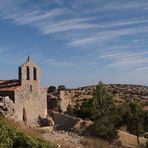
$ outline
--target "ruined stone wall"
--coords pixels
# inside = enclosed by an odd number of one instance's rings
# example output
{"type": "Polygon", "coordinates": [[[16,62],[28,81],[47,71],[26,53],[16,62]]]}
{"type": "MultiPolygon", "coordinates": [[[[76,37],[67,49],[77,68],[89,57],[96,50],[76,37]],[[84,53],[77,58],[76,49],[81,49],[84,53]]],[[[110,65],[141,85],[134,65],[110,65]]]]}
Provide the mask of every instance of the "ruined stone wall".
{"type": "Polygon", "coordinates": [[[54,123],[55,123],[57,130],[73,131],[74,132],[85,135],[85,133],[88,137],[88,135],[92,135],[92,133],[96,133],[93,130],[93,122],[91,121],[82,120],[82,119],[71,116],[64,114],[56,112],[53,112],[54,123]]]}
{"type": "Polygon", "coordinates": [[[94,91],[90,90],[84,90],[73,89],[69,90],[66,90],[60,91],[61,104],[61,108],[64,113],[66,111],[69,104],[73,106],[78,105],[82,104],[81,103],[84,99],[88,99],[92,98],[92,92],[94,91]]]}
{"type": "Polygon", "coordinates": [[[60,106],[62,111],[65,112],[67,109],[68,104],[72,104],[71,103],[72,94],[71,93],[69,97],[66,96],[66,91],[64,90],[62,91],[60,91],[60,95],[61,101],[60,106]]]}

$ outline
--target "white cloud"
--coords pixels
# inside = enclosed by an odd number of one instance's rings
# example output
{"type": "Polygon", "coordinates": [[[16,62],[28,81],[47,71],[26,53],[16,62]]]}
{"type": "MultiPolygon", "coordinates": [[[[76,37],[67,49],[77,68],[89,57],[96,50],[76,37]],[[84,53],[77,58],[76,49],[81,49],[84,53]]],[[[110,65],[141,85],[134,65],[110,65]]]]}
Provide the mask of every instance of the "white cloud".
{"type": "Polygon", "coordinates": [[[45,34],[55,33],[64,32],[72,30],[84,30],[93,28],[97,28],[97,25],[85,22],[89,20],[88,18],[84,18],[80,19],[80,18],[78,19],[72,19],[59,21],[51,23],[45,22],[42,23],[38,25],[45,34]]]}
{"type": "Polygon", "coordinates": [[[81,38],[80,37],[77,39],[73,39],[69,44],[69,46],[86,46],[90,44],[91,45],[95,43],[96,44],[103,44],[109,41],[111,41],[119,38],[123,36],[134,35],[134,34],[147,33],[148,31],[148,27],[146,26],[141,26],[143,27],[139,27],[125,28],[115,29],[111,30],[107,30],[101,31],[101,30],[96,33],[95,32],[92,36],[92,34],[89,36],[81,38]]]}
{"type": "Polygon", "coordinates": [[[120,12],[123,11],[127,11],[127,10],[132,12],[132,11],[136,9],[139,10],[141,9],[141,11],[148,8],[148,2],[145,0],[141,1],[137,0],[131,1],[133,0],[126,0],[122,1],[116,0],[118,1],[111,1],[113,0],[109,1],[100,6],[98,2],[98,4],[96,4],[96,9],[90,11],[95,12],[105,12],[116,11],[120,12]]]}
{"type": "Polygon", "coordinates": [[[138,68],[142,67],[146,65],[148,66],[148,60],[147,55],[148,57],[148,51],[134,52],[129,51],[125,51],[115,50],[116,51],[107,52],[106,50],[106,52],[102,54],[104,55],[99,56],[99,58],[103,58],[108,60],[112,62],[111,63],[107,65],[112,68],[114,67],[123,69],[122,68],[130,69],[129,70],[133,68],[138,68]]]}
{"type": "MultiPolygon", "coordinates": [[[[47,10],[42,9],[42,4],[38,5],[33,4],[33,5],[23,8],[25,2],[22,0],[19,1],[15,0],[7,0],[3,1],[1,0],[0,7],[0,16],[4,19],[8,19],[14,22],[19,25],[30,25],[37,28],[44,34],[52,34],[56,35],[58,33],[64,33],[59,37],[63,37],[64,39],[68,39],[68,44],[70,47],[75,46],[83,46],[95,44],[103,44],[106,42],[113,40],[122,36],[140,33],[147,32],[148,30],[147,24],[148,22],[147,18],[131,18],[127,19],[106,21],[104,22],[98,21],[99,17],[93,15],[89,15],[88,17],[81,15],[81,13],[75,13],[67,7],[63,6],[64,1],[61,2],[57,1],[46,2],[45,4],[56,3],[62,7],[58,8],[46,9],[47,10]],[[138,27],[130,28],[134,25],[138,25],[142,23],[142,27],[138,27]],[[75,31],[74,36],[72,31],[75,31]],[[65,34],[69,32],[70,35],[65,34]],[[89,34],[86,36],[86,32],[89,34]]],[[[109,2],[103,3],[102,8],[98,10],[101,11],[110,9],[133,8],[137,8],[147,6],[148,2],[142,3],[138,1],[133,2],[129,1],[111,2],[113,1],[109,2]]],[[[68,3],[72,6],[74,3],[81,6],[81,7],[86,4],[92,3],[94,7],[94,9],[98,7],[99,1],[93,0],[93,3],[88,1],[82,2],[77,1],[68,3]]],[[[83,15],[83,10],[82,13],[83,15]]]]}
{"type": "Polygon", "coordinates": [[[74,65],[74,63],[67,61],[60,61],[56,59],[48,59],[44,61],[44,63],[50,66],[55,67],[53,66],[60,67],[68,67],[74,65]]]}

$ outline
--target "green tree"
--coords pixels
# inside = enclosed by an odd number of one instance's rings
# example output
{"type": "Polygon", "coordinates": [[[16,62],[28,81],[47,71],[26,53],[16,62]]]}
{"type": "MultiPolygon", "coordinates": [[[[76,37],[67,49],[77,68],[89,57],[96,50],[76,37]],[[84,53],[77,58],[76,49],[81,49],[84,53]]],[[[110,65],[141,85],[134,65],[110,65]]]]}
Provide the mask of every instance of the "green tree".
{"type": "Polygon", "coordinates": [[[61,90],[65,90],[66,89],[65,85],[59,85],[58,88],[59,92],[61,90]]]}
{"type": "Polygon", "coordinates": [[[148,132],[148,111],[146,109],[144,112],[144,120],[143,118],[144,130],[146,132],[148,132]]]}
{"type": "Polygon", "coordinates": [[[93,100],[94,113],[95,112],[93,117],[94,123],[96,130],[99,134],[100,136],[109,140],[110,140],[116,136],[116,128],[118,121],[119,117],[117,113],[117,110],[112,97],[107,90],[102,82],[98,82],[100,83],[96,86],[96,90],[94,91],[93,98],[94,102],[93,100]]]}
{"type": "Polygon", "coordinates": [[[56,91],[56,87],[54,86],[50,86],[48,89],[48,93],[52,93],[56,91]]]}
{"type": "Polygon", "coordinates": [[[113,107],[114,106],[116,105],[113,103],[113,99],[112,97],[107,90],[102,82],[98,82],[100,83],[97,85],[95,90],[93,94],[93,98],[94,102],[93,100],[94,109],[100,112],[104,112],[104,111],[109,109],[113,107]]]}
{"type": "Polygon", "coordinates": [[[85,119],[88,118],[86,119],[91,119],[93,116],[94,111],[93,106],[93,99],[87,99],[89,100],[84,100],[80,107],[80,109],[79,109],[75,112],[78,117],[85,119]]]}
{"type": "Polygon", "coordinates": [[[65,113],[71,116],[74,116],[74,109],[71,104],[68,104],[67,109],[65,113]]]}
{"type": "Polygon", "coordinates": [[[137,142],[139,146],[140,143],[139,139],[140,133],[141,132],[143,128],[144,114],[142,107],[137,101],[133,100],[129,102],[129,110],[127,116],[127,122],[126,120],[127,129],[130,133],[135,134],[137,137],[137,142]]]}

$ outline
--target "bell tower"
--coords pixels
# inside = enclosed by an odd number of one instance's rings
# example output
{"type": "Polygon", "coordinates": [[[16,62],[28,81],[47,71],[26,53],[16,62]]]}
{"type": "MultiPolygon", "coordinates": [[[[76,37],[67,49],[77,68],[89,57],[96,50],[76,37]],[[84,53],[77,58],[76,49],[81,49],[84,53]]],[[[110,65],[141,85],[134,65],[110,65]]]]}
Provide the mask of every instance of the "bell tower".
{"type": "Polygon", "coordinates": [[[41,85],[40,84],[40,69],[38,65],[33,63],[31,58],[28,56],[28,58],[26,62],[20,66],[18,71],[19,81],[21,85],[30,83],[31,84],[41,85]]]}
{"type": "MultiPolygon", "coordinates": [[[[45,111],[46,110],[47,110],[47,96],[46,89],[42,88],[40,84],[40,69],[38,65],[33,63],[32,59],[29,57],[28,57],[25,63],[20,66],[18,71],[18,75],[20,84],[15,90],[15,106],[16,104],[15,110],[16,114],[15,112],[16,117],[19,121],[23,121],[28,124],[30,125],[33,124],[34,126],[34,123],[39,116],[44,117],[45,111]]],[[[45,112],[47,113],[47,111],[45,112]]]]}

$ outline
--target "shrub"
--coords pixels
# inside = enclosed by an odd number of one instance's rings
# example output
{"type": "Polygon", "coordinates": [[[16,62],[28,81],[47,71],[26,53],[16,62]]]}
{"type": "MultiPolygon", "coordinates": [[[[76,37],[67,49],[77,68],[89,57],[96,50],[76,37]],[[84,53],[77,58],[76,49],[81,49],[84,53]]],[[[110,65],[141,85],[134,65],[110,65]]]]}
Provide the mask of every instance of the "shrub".
{"type": "Polygon", "coordinates": [[[7,123],[1,119],[0,120],[0,147],[3,148],[20,148],[18,147],[23,148],[56,148],[56,146],[55,145],[50,143],[50,142],[45,141],[45,140],[40,138],[36,138],[32,136],[27,135],[15,128],[13,128],[8,124],[10,123],[7,123]]]}
{"type": "Polygon", "coordinates": [[[50,86],[48,89],[48,93],[52,93],[56,91],[56,87],[54,86],[50,86]]]}

